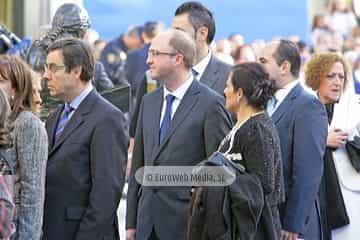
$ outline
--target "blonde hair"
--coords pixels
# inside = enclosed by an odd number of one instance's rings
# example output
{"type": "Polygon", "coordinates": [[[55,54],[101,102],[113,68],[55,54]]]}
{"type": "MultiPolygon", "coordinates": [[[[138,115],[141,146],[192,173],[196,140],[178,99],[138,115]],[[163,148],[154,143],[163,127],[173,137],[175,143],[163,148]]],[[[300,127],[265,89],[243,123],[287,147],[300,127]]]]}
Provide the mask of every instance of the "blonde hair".
{"type": "Polygon", "coordinates": [[[37,72],[31,69],[30,68],[31,76],[32,84],[33,86],[37,84],[41,84],[41,74],[40,74],[37,72]]]}
{"type": "Polygon", "coordinates": [[[348,78],[347,76],[348,70],[347,65],[342,57],[335,53],[332,53],[328,52],[326,53],[314,54],[311,58],[309,62],[307,63],[305,73],[305,81],[308,86],[315,91],[319,90],[320,82],[323,78],[324,79],[329,72],[331,68],[336,62],[340,62],[343,66],[345,75],[344,82],[344,88],[345,90],[348,82],[348,78]]]}
{"type": "Polygon", "coordinates": [[[6,81],[10,81],[12,89],[15,89],[15,95],[13,100],[11,103],[12,110],[11,117],[12,120],[15,120],[21,111],[28,110],[35,112],[35,105],[33,97],[33,91],[30,68],[19,58],[15,56],[4,55],[0,55],[0,77],[6,81]]]}
{"type": "Polygon", "coordinates": [[[0,88],[0,147],[2,147],[6,148],[11,147],[12,144],[10,132],[11,130],[9,117],[10,117],[11,110],[10,105],[8,101],[8,97],[4,91],[0,88]]]}

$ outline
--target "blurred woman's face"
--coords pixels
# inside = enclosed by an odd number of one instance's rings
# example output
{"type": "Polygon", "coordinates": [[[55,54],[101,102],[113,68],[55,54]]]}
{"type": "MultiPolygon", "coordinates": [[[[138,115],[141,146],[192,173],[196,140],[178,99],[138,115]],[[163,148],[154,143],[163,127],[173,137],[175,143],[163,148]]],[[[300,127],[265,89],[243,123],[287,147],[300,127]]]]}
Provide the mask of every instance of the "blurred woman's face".
{"type": "Polygon", "coordinates": [[[345,73],[343,64],[340,62],[335,62],[330,69],[330,71],[326,74],[324,78],[320,80],[320,84],[318,92],[319,96],[321,102],[325,104],[329,103],[333,103],[339,101],[343,90],[345,78],[345,73]]]}
{"type": "Polygon", "coordinates": [[[41,104],[42,106],[42,101],[40,93],[42,89],[40,80],[38,81],[34,81],[33,86],[33,97],[35,104],[35,109],[38,114],[40,112],[41,104]]]}
{"type": "Polygon", "coordinates": [[[344,11],[346,9],[346,5],[344,1],[345,0],[338,0],[334,2],[335,6],[335,10],[338,11],[344,11]]]}
{"type": "Polygon", "coordinates": [[[233,75],[234,74],[230,73],[228,79],[226,83],[226,87],[224,91],[224,93],[226,100],[226,109],[230,112],[235,112],[238,110],[240,97],[239,98],[239,93],[238,91],[234,91],[234,88],[231,80],[233,75]]]}
{"type": "Polygon", "coordinates": [[[315,26],[318,27],[324,27],[325,25],[325,21],[324,16],[320,15],[322,16],[317,16],[316,18],[316,22],[315,26]]]}

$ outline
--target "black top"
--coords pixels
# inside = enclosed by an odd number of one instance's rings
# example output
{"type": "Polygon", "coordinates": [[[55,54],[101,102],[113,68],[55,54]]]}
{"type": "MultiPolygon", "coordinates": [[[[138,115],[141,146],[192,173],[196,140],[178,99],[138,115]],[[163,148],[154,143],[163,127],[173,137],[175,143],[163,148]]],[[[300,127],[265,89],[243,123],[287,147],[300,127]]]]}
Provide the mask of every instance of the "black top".
{"type": "MultiPolygon", "coordinates": [[[[325,150],[324,159],[324,171],[319,193],[320,193],[320,204],[321,222],[323,234],[324,239],[331,239],[331,230],[341,227],[346,226],[350,221],[346,209],[338,177],[337,175],[333,157],[333,152],[337,149],[327,146],[325,150]]],[[[329,104],[325,104],[326,112],[327,110],[328,122],[330,126],[333,118],[335,103],[331,103],[329,104]]]]}
{"type": "MultiPolygon", "coordinates": [[[[282,168],[280,141],[275,127],[267,113],[261,113],[251,117],[239,128],[235,134],[233,146],[229,153],[230,154],[240,153],[242,157],[241,163],[249,173],[255,173],[260,179],[266,196],[271,207],[284,201],[284,194],[282,168]]],[[[220,150],[222,152],[226,152],[229,147],[230,141],[229,134],[220,150]]]]}

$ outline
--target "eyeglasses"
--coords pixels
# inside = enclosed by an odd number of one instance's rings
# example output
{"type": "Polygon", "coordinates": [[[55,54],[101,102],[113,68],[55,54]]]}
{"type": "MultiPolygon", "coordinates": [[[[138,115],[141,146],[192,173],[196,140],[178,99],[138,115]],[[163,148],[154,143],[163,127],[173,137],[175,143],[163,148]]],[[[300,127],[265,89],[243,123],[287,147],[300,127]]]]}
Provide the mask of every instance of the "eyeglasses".
{"type": "Polygon", "coordinates": [[[148,52],[148,56],[151,57],[155,57],[161,55],[165,55],[174,56],[178,53],[176,52],[164,52],[152,49],[149,49],[148,52]]]}
{"type": "Polygon", "coordinates": [[[49,70],[50,72],[54,73],[66,67],[65,65],[58,65],[54,63],[46,63],[44,64],[45,70],[49,70]]]}

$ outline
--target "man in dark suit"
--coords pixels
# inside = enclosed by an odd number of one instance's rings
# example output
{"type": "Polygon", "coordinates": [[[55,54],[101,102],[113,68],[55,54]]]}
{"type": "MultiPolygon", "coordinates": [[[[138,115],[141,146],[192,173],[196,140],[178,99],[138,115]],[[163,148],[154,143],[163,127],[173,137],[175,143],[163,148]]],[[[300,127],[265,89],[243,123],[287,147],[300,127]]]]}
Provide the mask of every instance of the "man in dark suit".
{"type": "Polygon", "coordinates": [[[185,2],[176,9],[172,24],[172,28],[178,29],[187,33],[195,40],[197,54],[195,63],[197,64],[192,68],[198,74],[197,79],[216,91],[222,96],[225,88],[227,78],[230,71],[230,66],[216,58],[211,52],[210,45],[214,38],[216,29],[215,22],[213,15],[205,6],[200,3],[195,1],[185,2]]]}
{"type": "Polygon", "coordinates": [[[212,90],[195,80],[191,70],[195,55],[195,43],[187,34],[177,30],[171,30],[161,33],[154,38],[149,49],[148,62],[152,78],[162,82],[164,86],[143,97],[135,140],[133,159],[133,165],[130,176],[130,183],[127,201],[126,226],[128,239],[170,239],[179,240],[185,239],[185,234],[187,211],[190,195],[190,187],[146,187],[135,180],[135,174],[140,167],[147,166],[193,166],[203,160],[216,150],[220,142],[230,130],[231,120],[224,107],[222,97],[212,90]]]}
{"type": "Polygon", "coordinates": [[[320,228],[320,221],[318,201],[318,193],[323,171],[323,157],[325,148],[327,133],[327,118],[325,108],[316,97],[306,92],[298,81],[300,66],[301,62],[299,53],[295,44],[287,40],[282,40],[269,43],[263,50],[259,59],[271,76],[276,82],[279,89],[275,94],[275,99],[269,102],[268,111],[277,128],[281,144],[286,201],[279,208],[282,227],[282,239],[291,240],[301,239],[310,240],[316,240],[321,239],[320,228]]]}
{"type": "Polygon", "coordinates": [[[91,84],[94,72],[94,57],[89,47],[80,40],[70,38],[56,41],[48,47],[44,77],[48,83],[50,94],[64,101],[64,105],[49,116],[46,125],[49,141],[49,152],[47,168],[43,234],[43,240],[78,240],[119,239],[116,212],[120,200],[124,182],[124,169],[126,164],[128,139],[125,128],[125,119],[122,113],[98,94],[91,84]]]}
{"type": "MultiPolygon", "coordinates": [[[[230,70],[231,66],[221,61],[211,53],[210,45],[214,38],[215,34],[215,21],[211,12],[199,2],[185,2],[176,9],[172,25],[172,28],[183,31],[190,35],[196,43],[196,52],[195,65],[193,66],[193,70],[197,76],[196,79],[213,89],[222,96],[230,70]]],[[[130,137],[131,137],[129,150],[131,153],[134,143],[134,138],[136,130],[136,125],[142,98],[147,93],[147,88],[141,87],[147,84],[148,77],[144,76],[139,85],[136,95],[136,101],[130,125],[130,137]]],[[[130,167],[131,161],[128,162],[128,167],[130,167]]]]}

